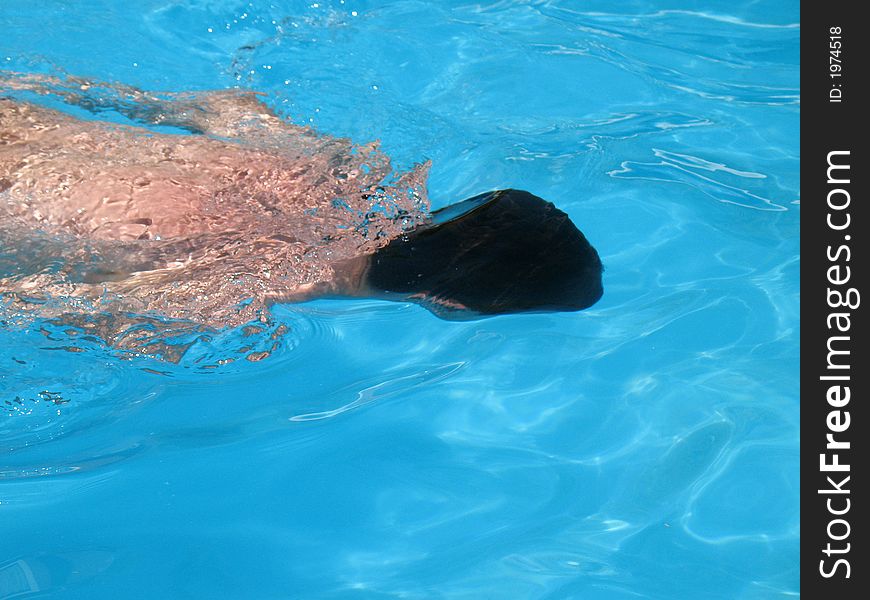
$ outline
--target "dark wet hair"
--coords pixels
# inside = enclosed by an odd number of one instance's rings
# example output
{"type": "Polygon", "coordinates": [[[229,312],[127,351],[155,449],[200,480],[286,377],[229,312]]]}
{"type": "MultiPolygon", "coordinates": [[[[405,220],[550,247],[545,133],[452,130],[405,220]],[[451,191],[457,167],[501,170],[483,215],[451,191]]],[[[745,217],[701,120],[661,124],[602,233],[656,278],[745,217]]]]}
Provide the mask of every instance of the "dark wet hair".
{"type": "Polygon", "coordinates": [[[550,203],[525,191],[509,189],[482,194],[434,212],[432,222],[394,240],[371,256],[365,282],[367,288],[388,298],[411,300],[420,303],[440,317],[453,320],[471,319],[487,315],[536,311],[577,311],[593,305],[602,295],[602,264],[596,251],[566,214],[550,203]]]}

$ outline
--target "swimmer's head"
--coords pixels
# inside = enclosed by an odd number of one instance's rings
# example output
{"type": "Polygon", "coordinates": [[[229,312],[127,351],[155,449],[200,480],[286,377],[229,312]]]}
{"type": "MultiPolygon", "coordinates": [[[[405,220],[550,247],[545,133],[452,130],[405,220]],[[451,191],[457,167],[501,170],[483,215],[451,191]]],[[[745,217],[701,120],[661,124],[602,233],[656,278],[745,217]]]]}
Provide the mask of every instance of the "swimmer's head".
{"type": "Polygon", "coordinates": [[[390,299],[418,302],[442,319],[463,320],[508,313],[581,310],[594,304],[602,295],[602,264],[596,251],[564,212],[542,199],[527,192],[509,189],[482,194],[433,213],[431,222],[391,242],[370,256],[357,293],[390,299]]]}

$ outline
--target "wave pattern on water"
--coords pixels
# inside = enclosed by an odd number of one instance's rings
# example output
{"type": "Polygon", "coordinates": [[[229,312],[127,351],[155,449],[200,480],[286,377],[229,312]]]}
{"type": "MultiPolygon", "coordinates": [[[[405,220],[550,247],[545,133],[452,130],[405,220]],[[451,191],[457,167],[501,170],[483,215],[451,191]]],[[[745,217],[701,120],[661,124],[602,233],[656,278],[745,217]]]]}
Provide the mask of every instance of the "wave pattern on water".
{"type": "Polygon", "coordinates": [[[448,324],[414,306],[370,301],[325,301],[276,307],[262,330],[185,331],[177,341],[187,346],[176,362],[120,352],[84,324],[67,329],[45,320],[0,330],[0,427],[0,576],[26,566],[82,598],[120,597],[133,588],[147,597],[299,597],[784,598],[799,594],[798,403],[799,263],[799,35],[797,3],[772,0],[715,6],[694,2],[532,1],[442,2],[349,0],[175,3],[158,0],[128,6],[98,1],[60,11],[51,3],[1,8],[0,60],[11,70],[51,75],[51,68],[150,89],[218,89],[238,85],[269,93],[273,108],[294,122],[361,143],[375,139],[403,170],[431,158],[430,196],[437,207],[491,188],[526,187],[567,211],[602,254],[606,293],[599,305],[576,315],[524,315],[448,324]],[[33,23],[53,35],[36,44],[33,23]],[[68,564],[92,575],[71,580],[68,564]]]}
{"type": "Polygon", "coordinates": [[[711,162],[701,158],[679,154],[659,149],[653,148],[653,154],[661,161],[654,163],[624,161],[620,169],[609,172],[612,177],[628,179],[637,179],[678,183],[690,186],[700,191],[718,201],[756,210],[779,211],[788,210],[785,206],[741,188],[716,179],[716,174],[721,172],[720,178],[729,178],[733,181],[735,177],[750,179],[765,178],[764,174],[738,171],[723,164],[711,162]],[[711,173],[706,176],[703,172],[711,173]]]}

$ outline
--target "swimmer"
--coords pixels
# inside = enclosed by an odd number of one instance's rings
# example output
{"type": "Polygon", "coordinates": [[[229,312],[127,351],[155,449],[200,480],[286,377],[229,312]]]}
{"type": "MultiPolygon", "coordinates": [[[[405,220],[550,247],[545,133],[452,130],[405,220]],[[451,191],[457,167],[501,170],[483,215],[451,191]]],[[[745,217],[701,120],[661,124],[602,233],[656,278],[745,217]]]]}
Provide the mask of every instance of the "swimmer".
{"type": "Polygon", "coordinates": [[[113,310],[191,320],[213,326],[241,324],[274,303],[298,302],[320,297],[367,297],[420,304],[443,319],[461,320],[508,313],[583,310],[602,296],[600,256],[563,211],[528,192],[510,189],[485,193],[430,213],[425,189],[426,163],[397,176],[376,144],[357,145],[288,123],[262,102],[260,94],[237,91],[160,94],[79,79],[0,73],[0,295],[39,303],[52,296],[76,303],[84,310],[113,310]],[[45,105],[67,105],[85,119],[45,105]],[[107,113],[128,125],[93,119],[107,113]],[[28,100],[35,94],[46,99],[38,104],[28,100]]]}

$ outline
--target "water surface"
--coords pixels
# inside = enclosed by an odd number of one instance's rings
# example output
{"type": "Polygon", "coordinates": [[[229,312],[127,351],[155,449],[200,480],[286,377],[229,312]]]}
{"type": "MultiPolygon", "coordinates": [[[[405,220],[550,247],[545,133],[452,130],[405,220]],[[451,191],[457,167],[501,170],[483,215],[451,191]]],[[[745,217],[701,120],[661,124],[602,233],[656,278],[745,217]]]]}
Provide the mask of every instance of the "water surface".
{"type": "Polygon", "coordinates": [[[115,353],[96,340],[74,340],[48,323],[8,324],[0,332],[0,599],[37,587],[48,597],[297,598],[778,598],[798,594],[799,27],[797,2],[389,2],[337,1],[70,3],[44,0],[0,7],[2,69],[33,73],[66,73],[161,90],[219,89],[236,85],[267,92],[270,104],[292,121],[361,143],[378,139],[399,168],[432,160],[429,193],[434,209],[496,187],[528,189],[563,208],[599,250],[605,266],[604,299],[583,313],[510,316],[471,322],[444,322],[417,306],[373,301],[323,301],[277,308],[274,317],[289,330],[267,360],[243,361],[244,333],[232,329],[192,347],[178,364],[115,353]],[[242,360],[204,369],[233,353],[242,360]]]}

